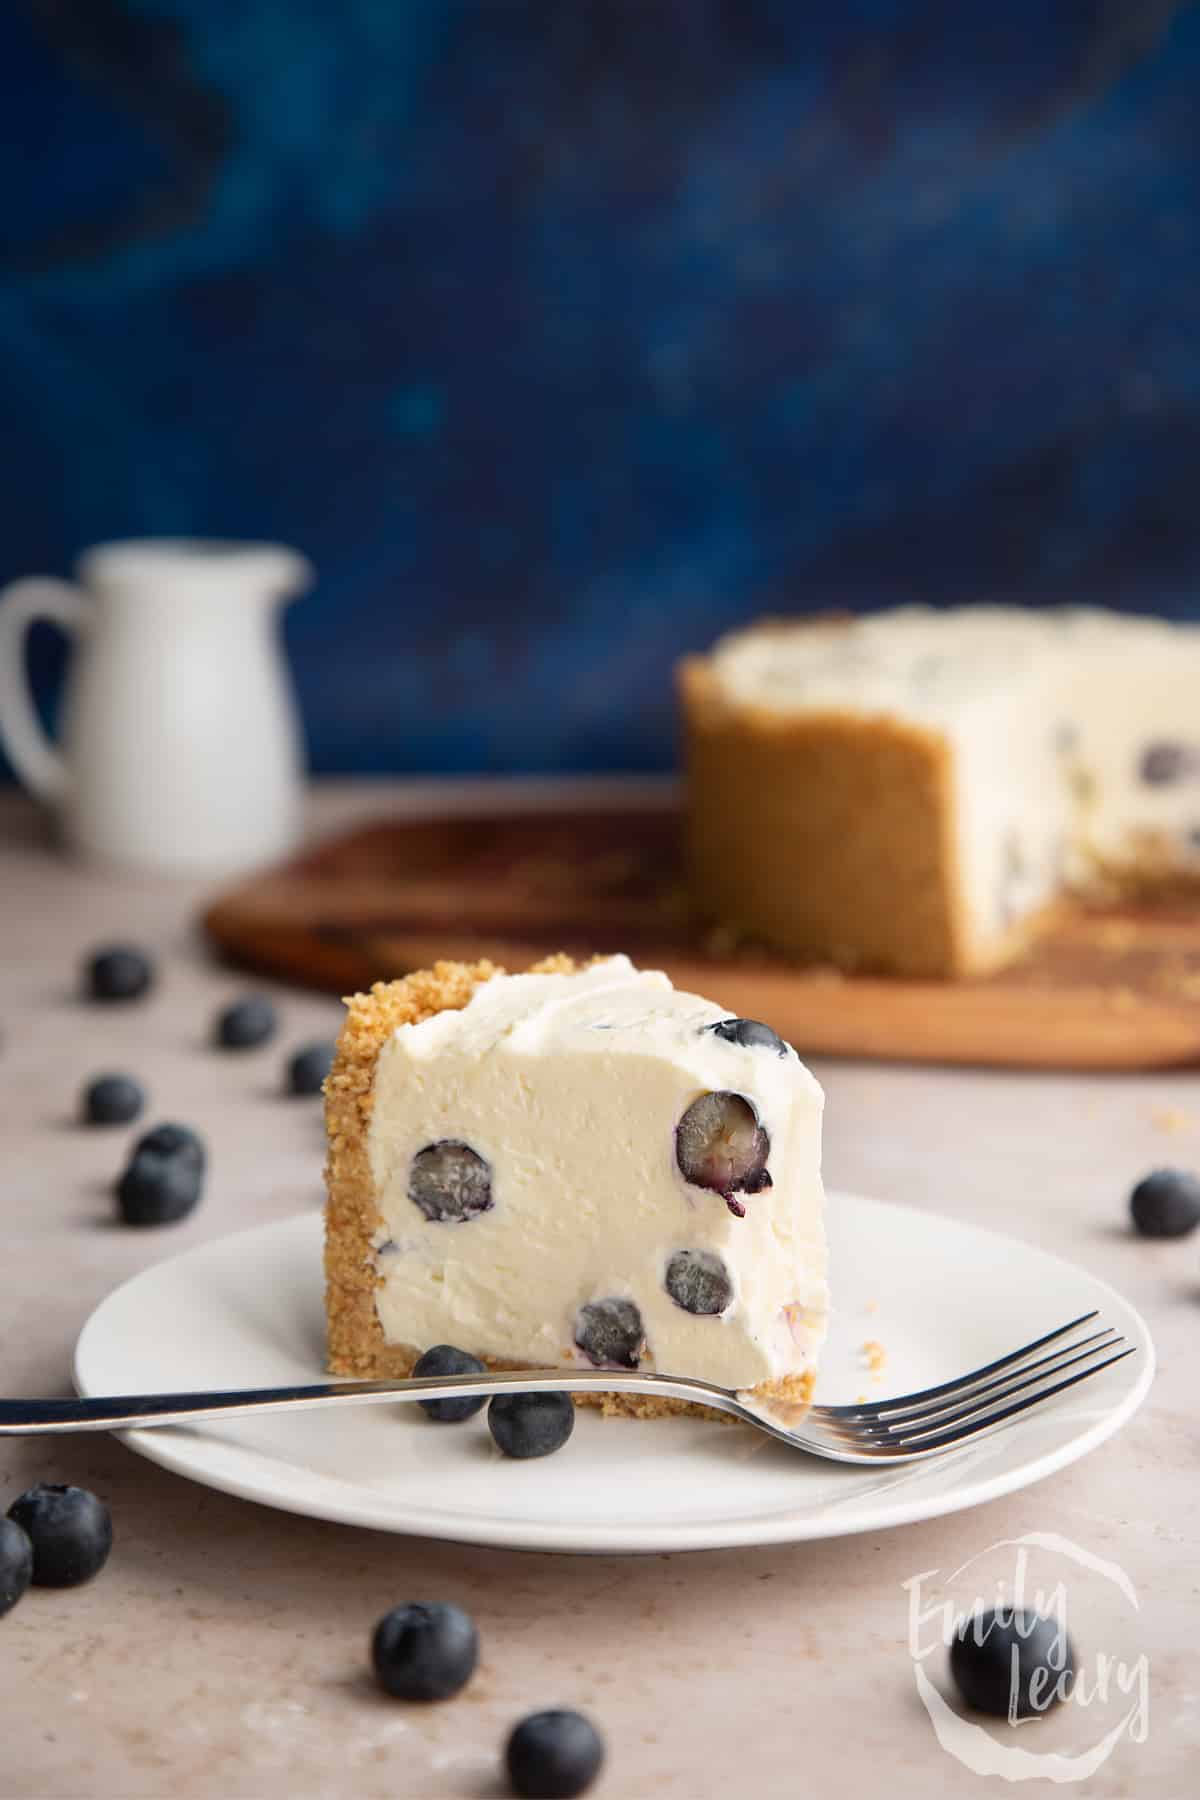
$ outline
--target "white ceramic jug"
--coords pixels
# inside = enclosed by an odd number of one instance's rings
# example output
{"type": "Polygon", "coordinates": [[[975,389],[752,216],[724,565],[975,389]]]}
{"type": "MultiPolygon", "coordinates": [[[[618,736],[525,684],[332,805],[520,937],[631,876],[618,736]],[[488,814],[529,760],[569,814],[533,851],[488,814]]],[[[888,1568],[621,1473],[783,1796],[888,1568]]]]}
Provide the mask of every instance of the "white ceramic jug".
{"type": "Polygon", "coordinates": [[[314,573],[302,555],[282,546],[202,540],[146,540],[103,544],[84,553],[78,564],[79,586],[46,576],[19,580],[0,593],[0,732],[11,761],[29,788],[57,809],[67,842],[85,852],[146,869],[183,873],[224,873],[275,857],[294,843],[299,829],[301,753],[299,728],[277,630],[278,604],[310,585],[314,573]],[[31,622],[52,619],[75,639],[62,710],[61,749],[51,745],[38,723],[25,673],[24,638],[31,622]]]}

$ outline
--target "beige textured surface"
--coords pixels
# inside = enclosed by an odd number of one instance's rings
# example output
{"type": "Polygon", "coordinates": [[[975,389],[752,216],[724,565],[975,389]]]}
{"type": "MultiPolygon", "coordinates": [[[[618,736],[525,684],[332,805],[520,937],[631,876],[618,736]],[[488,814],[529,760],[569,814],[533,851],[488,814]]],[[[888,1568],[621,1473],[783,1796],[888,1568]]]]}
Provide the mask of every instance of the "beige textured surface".
{"type": "MultiPolygon", "coordinates": [[[[1179,1797],[1193,1790],[1200,1740],[1195,1641],[1200,1566],[1195,1495],[1200,1444],[1194,1374],[1200,1319],[1200,1243],[1140,1245],[1122,1230],[1123,1196],[1136,1175],[1159,1161],[1200,1161],[1200,1076],[1133,1078],[943,1071],[823,1062],[816,1069],[826,1087],[829,1182],[951,1212],[1041,1242],[1119,1285],[1151,1321],[1163,1362],[1152,1400],[1128,1430],[1078,1466],[1011,1500],[910,1529],[840,1543],[647,1559],[544,1557],[411,1542],[272,1512],[192,1486],[106,1440],[0,1441],[0,1496],[39,1478],[90,1483],[113,1505],[118,1545],[102,1578],[76,1593],[32,1592],[0,1626],[5,1725],[0,1796],[207,1799],[234,1796],[496,1796],[496,1751],[511,1720],[538,1704],[581,1705],[605,1728],[611,1752],[600,1797],[867,1796],[926,1800],[929,1793],[1179,1797]],[[939,1749],[914,1693],[902,1582],[921,1571],[954,1568],[1006,1536],[1054,1531],[1125,1568],[1141,1600],[1141,1642],[1152,1662],[1149,1741],[1121,1747],[1095,1778],[1072,1788],[1033,1780],[1014,1789],[967,1775],[939,1749]],[[418,1712],[379,1698],[363,1672],[367,1631],[385,1605],[419,1596],[455,1599],[476,1613],[485,1646],[480,1674],[460,1701],[418,1712]]],[[[281,992],[282,1041],[238,1059],[216,1057],[204,1044],[211,1011],[247,983],[205,963],[187,927],[200,888],[136,883],[59,863],[17,798],[0,795],[0,1202],[4,1231],[0,1317],[3,1387],[12,1393],[65,1392],[72,1343],[87,1312],[116,1282],[180,1248],[320,1202],[320,1108],[277,1098],[284,1048],[339,1023],[334,1002],[281,992]],[[214,1165],[203,1207],[183,1226],[156,1234],[112,1228],[106,1186],[130,1133],[86,1133],[70,1124],[79,1082],[104,1065],[140,1070],[154,1088],[153,1115],[191,1119],[210,1139],[214,1165]],[[120,935],[142,939],[163,956],[163,986],[145,1007],[102,1013],[73,1000],[74,960],[90,943],[120,935]]],[[[377,814],[394,790],[368,786],[318,798],[321,827],[377,814]]],[[[1071,1588],[1076,1640],[1095,1649],[1094,1595],[1071,1588]]]]}

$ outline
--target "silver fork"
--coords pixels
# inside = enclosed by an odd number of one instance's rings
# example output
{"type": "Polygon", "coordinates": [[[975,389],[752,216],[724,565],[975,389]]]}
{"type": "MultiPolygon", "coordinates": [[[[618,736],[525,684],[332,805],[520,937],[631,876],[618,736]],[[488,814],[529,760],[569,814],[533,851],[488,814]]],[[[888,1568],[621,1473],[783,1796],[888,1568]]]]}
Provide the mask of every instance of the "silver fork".
{"type": "Polygon", "coordinates": [[[856,1464],[898,1463],[933,1457],[1007,1426],[1011,1421],[1136,1351],[1136,1344],[1119,1350],[1124,1337],[1109,1328],[1080,1333],[1099,1316],[1094,1310],[1012,1352],[947,1383],[883,1401],[840,1406],[794,1404],[687,1378],[619,1370],[541,1369],[400,1380],[354,1380],[277,1388],[78,1399],[0,1400],[0,1435],[35,1435],[176,1425],[282,1410],[544,1391],[605,1391],[675,1398],[714,1407],[758,1428],[794,1448],[831,1460],[856,1464]]]}

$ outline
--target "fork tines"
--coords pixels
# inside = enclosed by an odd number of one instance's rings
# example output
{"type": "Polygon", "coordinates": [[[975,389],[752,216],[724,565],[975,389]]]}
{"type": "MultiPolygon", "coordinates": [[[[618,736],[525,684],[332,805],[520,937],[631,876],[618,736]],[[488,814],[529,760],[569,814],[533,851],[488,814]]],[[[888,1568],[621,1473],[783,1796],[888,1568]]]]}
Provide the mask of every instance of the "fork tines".
{"type": "Polygon", "coordinates": [[[1083,1329],[1099,1319],[1094,1310],[1012,1352],[953,1381],[885,1401],[852,1406],[812,1407],[807,1419],[845,1447],[866,1455],[911,1454],[944,1450],[969,1439],[1079,1383],[1134,1352],[1136,1346],[1120,1349],[1125,1340],[1119,1332],[1101,1326],[1087,1333],[1083,1329]]]}

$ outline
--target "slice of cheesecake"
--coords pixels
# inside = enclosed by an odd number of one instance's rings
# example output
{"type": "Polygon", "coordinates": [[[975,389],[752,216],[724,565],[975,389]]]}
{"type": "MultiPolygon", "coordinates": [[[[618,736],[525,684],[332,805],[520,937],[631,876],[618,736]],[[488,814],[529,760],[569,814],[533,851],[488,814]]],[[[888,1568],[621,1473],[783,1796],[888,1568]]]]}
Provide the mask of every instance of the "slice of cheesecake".
{"type": "MultiPolygon", "coordinates": [[[[809,1395],[827,1311],[820,1149],[822,1090],[794,1052],[765,1025],[743,1020],[617,955],[580,968],[559,957],[517,976],[480,964],[443,964],[352,998],[325,1094],[329,1145],[326,1257],[329,1358],[332,1372],[362,1376],[405,1375],[425,1348],[448,1342],[500,1367],[607,1367],[681,1374],[803,1402],[809,1395]]],[[[606,1394],[606,1408],[643,1415],[682,1409],[678,1401],[606,1394]]]]}
{"type": "Polygon", "coordinates": [[[961,975],[998,966],[1020,949],[1041,914],[1068,888],[1200,874],[1200,741],[1195,698],[1200,677],[1200,629],[1093,609],[1028,610],[978,605],[941,611],[912,606],[856,619],[766,621],[720,640],[708,656],[686,658],[679,671],[686,741],[688,833],[693,890],[699,906],[725,925],[800,956],[912,975],[961,975]]]}

